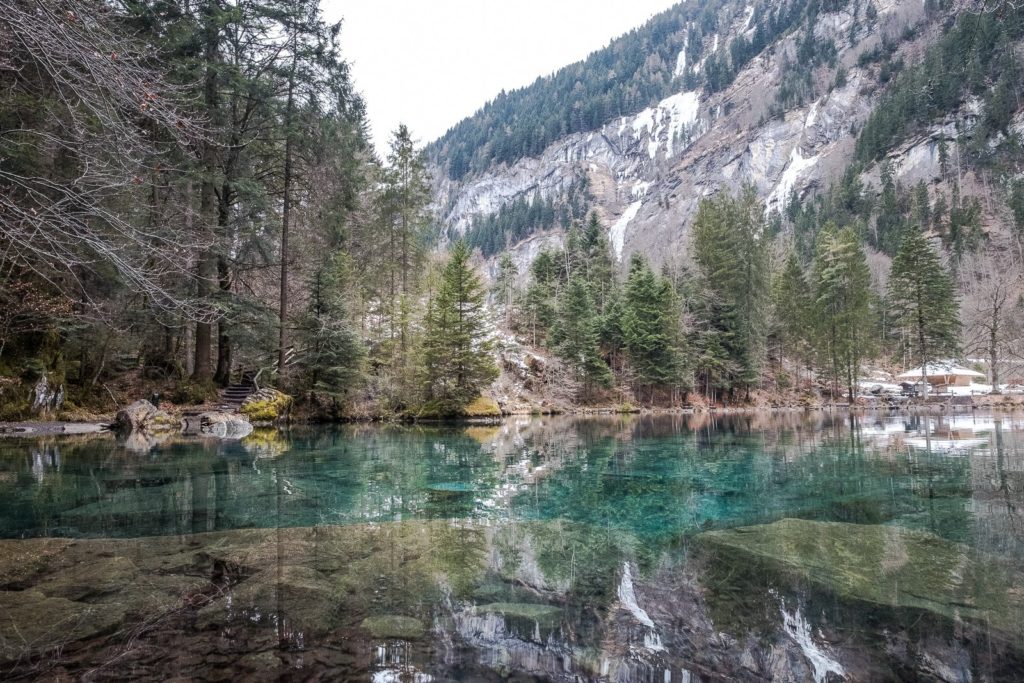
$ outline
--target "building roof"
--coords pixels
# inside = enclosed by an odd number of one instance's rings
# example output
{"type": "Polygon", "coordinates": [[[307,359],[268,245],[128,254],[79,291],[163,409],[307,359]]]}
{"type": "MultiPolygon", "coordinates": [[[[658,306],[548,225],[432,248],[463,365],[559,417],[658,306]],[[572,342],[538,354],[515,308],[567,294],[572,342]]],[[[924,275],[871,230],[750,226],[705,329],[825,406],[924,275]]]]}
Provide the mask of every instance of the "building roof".
{"type": "Polygon", "coordinates": [[[982,373],[968,369],[951,362],[936,362],[927,364],[925,373],[922,373],[922,367],[911,369],[897,375],[896,380],[920,380],[923,374],[929,377],[965,376],[975,378],[984,378],[987,376],[982,373]]]}

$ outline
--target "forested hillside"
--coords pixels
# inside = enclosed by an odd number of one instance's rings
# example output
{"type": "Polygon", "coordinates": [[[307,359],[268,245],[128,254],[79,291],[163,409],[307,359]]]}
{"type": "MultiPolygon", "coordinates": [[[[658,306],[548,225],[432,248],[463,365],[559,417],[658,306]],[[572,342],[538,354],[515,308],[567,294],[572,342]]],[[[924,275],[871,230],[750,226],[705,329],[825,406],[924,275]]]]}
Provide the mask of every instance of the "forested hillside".
{"type": "Polygon", "coordinates": [[[969,359],[995,383],[1024,380],[1020,364],[1022,273],[1021,86],[1022,13],[1011,4],[855,2],[681,4],[580,62],[519,91],[503,94],[428,148],[436,167],[436,210],[443,238],[465,235],[489,257],[509,326],[566,362],[580,383],[578,396],[614,386],[618,396],[666,401],[689,388],[715,400],[765,388],[775,395],[795,386],[837,396],[852,394],[867,369],[898,368],[941,358],[969,359]],[[590,223],[537,220],[558,212],[582,177],[590,223]],[[578,253],[580,243],[600,239],[611,256],[596,272],[578,253]],[[635,297],[644,270],[652,271],[646,307],[635,297]],[[544,139],[543,150],[513,142],[544,139]],[[555,92],[574,93],[547,107],[555,92]]]}
{"type": "Polygon", "coordinates": [[[368,143],[363,101],[353,89],[340,26],[325,23],[318,1],[145,0],[12,0],[0,17],[0,417],[17,418],[58,409],[69,415],[110,411],[139,396],[186,404],[216,399],[217,389],[244,378],[294,393],[327,417],[345,410],[394,415],[433,404],[458,412],[449,395],[477,394],[487,372],[441,385],[419,354],[424,343],[450,354],[469,347],[474,360],[483,328],[462,329],[457,339],[437,323],[466,303],[465,279],[476,277],[464,258],[456,272],[442,271],[444,258],[426,253],[429,189],[422,152],[404,125],[391,135],[388,158],[376,159],[368,143]]]}
{"type": "Polygon", "coordinates": [[[169,404],[216,403],[237,382],[276,387],[298,398],[296,414],[322,419],[448,416],[516,411],[694,405],[740,401],[817,403],[855,399],[863,375],[954,357],[985,372],[992,387],[1024,380],[1022,353],[1024,190],[1021,162],[1024,9],[938,0],[814,0],[682,3],[580,62],[496,99],[423,150],[406,125],[392,132],[383,160],[370,146],[364,107],[344,56],[345,31],[324,21],[318,1],[132,0],[14,0],[0,21],[0,419],[108,413],[140,395],[169,404]]]}

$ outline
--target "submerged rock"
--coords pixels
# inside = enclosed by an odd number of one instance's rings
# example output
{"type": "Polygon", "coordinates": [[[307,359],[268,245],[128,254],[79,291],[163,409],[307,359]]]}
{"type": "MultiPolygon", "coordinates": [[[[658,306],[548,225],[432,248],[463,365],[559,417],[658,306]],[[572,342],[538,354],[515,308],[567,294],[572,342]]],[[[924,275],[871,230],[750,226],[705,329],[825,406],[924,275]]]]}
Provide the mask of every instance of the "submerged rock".
{"type": "Polygon", "coordinates": [[[133,562],[125,557],[108,557],[92,562],[79,564],[57,572],[35,586],[36,589],[51,597],[59,597],[77,601],[115,592],[122,589],[133,581],[137,573],[137,569],[133,562]]]}
{"type": "Polygon", "coordinates": [[[543,625],[551,625],[557,621],[561,615],[561,610],[557,607],[545,604],[523,603],[509,603],[502,602],[476,606],[474,610],[477,614],[493,613],[512,618],[520,618],[535,621],[543,625]]]}
{"type": "Polygon", "coordinates": [[[735,552],[770,563],[781,570],[795,572],[841,596],[892,607],[924,609],[949,618],[983,621],[1008,634],[1024,638],[1024,596],[1018,587],[1024,584],[1024,575],[1020,570],[970,547],[925,532],[884,525],[869,525],[786,519],[770,524],[704,533],[698,538],[721,553],[735,552]]]}
{"type": "Polygon", "coordinates": [[[323,574],[308,566],[282,566],[265,569],[245,580],[233,589],[230,601],[225,599],[200,611],[197,620],[197,627],[201,629],[223,625],[239,619],[254,623],[283,621],[286,629],[299,639],[303,635],[323,635],[334,628],[338,598],[336,588],[323,574]]]}
{"type": "Polygon", "coordinates": [[[421,637],[426,630],[423,622],[416,618],[399,615],[381,615],[367,618],[362,622],[361,627],[370,633],[373,637],[383,639],[393,639],[412,640],[421,637]]]}
{"type": "Polygon", "coordinates": [[[49,597],[37,590],[0,591],[0,662],[24,660],[64,648],[69,643],[110,632],[122,623],[125,613],[118,606],[85,604],[58,597],[49,597]]]}

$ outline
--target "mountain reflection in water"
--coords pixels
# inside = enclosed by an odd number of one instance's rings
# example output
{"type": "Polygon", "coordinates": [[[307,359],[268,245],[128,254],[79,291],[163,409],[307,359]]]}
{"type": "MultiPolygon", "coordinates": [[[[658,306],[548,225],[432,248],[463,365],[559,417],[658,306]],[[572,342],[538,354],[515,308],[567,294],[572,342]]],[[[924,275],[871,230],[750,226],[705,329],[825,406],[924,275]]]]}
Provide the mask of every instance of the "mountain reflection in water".
{"type": "Polygon", "coordinates": [[[184,440],[124,444],[106,437],[0,440],[0,554],[0,677],[355,679],[418,681],[464,679],[660,681],[739,680],[1015,680],[1024,669],[1024,419],[1006,416],[896,417],[787,413],[595,418],[519,418],[488,426],[434,428],[374,426],[258,432],[239,442],[184,440]]]}

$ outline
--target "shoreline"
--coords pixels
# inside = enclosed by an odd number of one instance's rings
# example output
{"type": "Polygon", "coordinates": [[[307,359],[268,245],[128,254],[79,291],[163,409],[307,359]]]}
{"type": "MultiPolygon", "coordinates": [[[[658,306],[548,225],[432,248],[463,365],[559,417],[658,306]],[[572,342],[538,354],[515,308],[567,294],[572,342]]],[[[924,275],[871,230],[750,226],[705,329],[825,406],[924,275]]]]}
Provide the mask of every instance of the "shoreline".
{"type": "MultiPolygon", "coordinates": [[[[569,410],[523,411],[504,413],[499,416],[409,420],[393,416],[379,416],[344,418],[332,421],[296,420],[268,426],[275,428],[294,426],[323,426],[355,424],[444,425],[500,423],[506,419],[528,417],[573,417],[577,418],[625,416],[648,417],[679,415],[736,415],[774,413],[784,414],[807,413],[838,413],[865,414],[872,413],[928,415],[960,414],[979,411],[1007,414],[1024,412],[1024,405],[999,403],[988,405],[974,403],[967,405],[951,405],[947,403],[915,403],[875,406],[838,403],[813,406],[760,406],[754,405],[663,408],[638,408],[628,411],[612,408],[580,408],[569,410]]],[[[110,420],[58,421],[34,420],[36,421],[0,422],[0,438],[115,434],[110,420]]]]}

